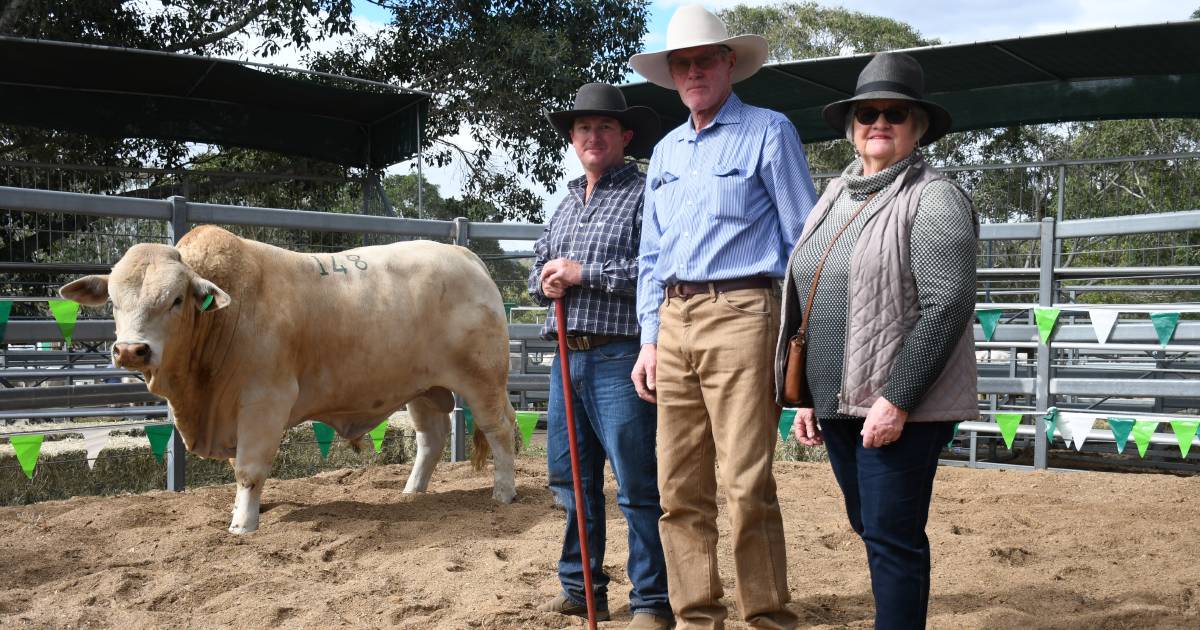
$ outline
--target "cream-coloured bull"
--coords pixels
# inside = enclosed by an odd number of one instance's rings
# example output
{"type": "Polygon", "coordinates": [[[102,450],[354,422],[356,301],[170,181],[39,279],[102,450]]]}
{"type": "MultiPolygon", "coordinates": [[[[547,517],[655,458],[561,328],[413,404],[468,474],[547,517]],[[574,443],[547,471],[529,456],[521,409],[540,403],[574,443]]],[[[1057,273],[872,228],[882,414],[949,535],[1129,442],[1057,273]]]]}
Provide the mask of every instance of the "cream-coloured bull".
{"type": "Polygon", "coordinates": [[[117,364],[144,372],[150,391],[167,399],[187,448],[200,456],[231,459],[238,485],[230,531],[241,534],[257,529],[262,488],[285,430],[309,419],[320,419],[354,444],[388,415],[406,405],[417,434],[417,457],[404,492],[424,492],[446,442],[455,391],[471,406],[476,423],[474,464],[481,468],[490,446],[494,460],[494,499],[509,503],[514,497],[514,413],[507,396],[508,334],[501,296],[481,261],[466,248],[424,241],[360,248],[337,253],[301,254],[241,238],[215,226],[202,226],[185,235],[177,247],[141,243],[130,248],[108,276],[86,276],[60,288],[61,296],[93,307],[112,299],[117,338],[112,350],[117,364]]]}

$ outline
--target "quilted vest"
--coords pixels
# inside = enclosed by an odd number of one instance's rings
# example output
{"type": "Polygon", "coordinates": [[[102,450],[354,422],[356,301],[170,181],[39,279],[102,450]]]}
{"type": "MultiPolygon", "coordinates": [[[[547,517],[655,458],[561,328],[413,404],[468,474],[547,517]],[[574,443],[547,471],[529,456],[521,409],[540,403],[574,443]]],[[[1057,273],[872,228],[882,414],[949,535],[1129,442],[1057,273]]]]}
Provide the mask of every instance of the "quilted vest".
{"type": "MultiPolygon", "coordinates": [[[[849,269],[848,300],[849,310],[838,413],[864,418],[885,387],[904,340],[921,316],[910,260],[910,235],[924,187],[935,180],[951,181],[919,158],[881,192],[854,247],[849,269]]],[[[977,377],[972,325],[965,327],[942,372],[907,418],[909,422],[962,420],[978,418],[977,377]]],[[[799,328],[803,306],[798,300],[789,262],[785,279],[780,333],[775,357],[776,401],[782,405],[782,387],[788,340],[799,328]]],[[[840,177],[832,181],[809,215],[796,249],[801,247],[821,223],[846,185],[840,177]]],[[[971,211],[978,227],[978,217],[972,204],[971,211]]]]}

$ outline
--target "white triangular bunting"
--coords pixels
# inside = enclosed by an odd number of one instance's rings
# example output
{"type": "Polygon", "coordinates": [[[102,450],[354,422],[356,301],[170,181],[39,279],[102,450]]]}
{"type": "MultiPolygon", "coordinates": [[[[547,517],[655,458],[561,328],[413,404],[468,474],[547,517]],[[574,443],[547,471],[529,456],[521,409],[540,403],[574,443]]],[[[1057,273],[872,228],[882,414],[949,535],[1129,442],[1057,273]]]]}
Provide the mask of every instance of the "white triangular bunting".
{"type": "Polygon", "coordinates": [[[87,462],[90,470],[93,468],[101,450],[106,446],[109,437],[110,429],[87,429],[81,431],[84,439],[84,446],[87,453],[87,462]]]}
{"type": "Polygon", "coordinates": [[[1112,309],[1090,309],[1088,313],[1097,338],[1098,342],[1102,344],[1107,342],[1110,335],[1120,314],[1119,311],[1112,309]]]}
{"type": "Polygon", "coordinates": [[[1094,425],[1097,416],[1093,414],[1060,411],[1057,426],[1065,441],[1074,445],[1077,451],[1081,449],[1094,425]]]}

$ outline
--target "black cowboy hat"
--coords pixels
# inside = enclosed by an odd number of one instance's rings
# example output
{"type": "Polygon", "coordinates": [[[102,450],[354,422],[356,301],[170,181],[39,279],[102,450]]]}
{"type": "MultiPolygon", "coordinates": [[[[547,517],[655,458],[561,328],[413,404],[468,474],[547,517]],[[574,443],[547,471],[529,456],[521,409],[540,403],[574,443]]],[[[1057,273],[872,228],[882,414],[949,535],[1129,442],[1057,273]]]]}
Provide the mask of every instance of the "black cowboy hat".
{"type": "Polygon", "coordinates": [[[573,109],[562,111],[546,113],[547,120],[570,142],[570,131],[576,118],[583,116],[604,116],[614,118],[621,122],[624,127],[633,131],[633,138],[625,149],[625,153],[636,158],[648,158],[654,146],[660,138],[660,124],[658,116],[652,109],[642,106],[627,107],[623,93],[617,87],[600,83],[588,83],[579,88],[575,98],[573,109]]]}
{"type": "Polygon", "coordinates": [[[920,140],[920,145],[925,146],[943,137],[951,129],[952,119],[948,111],[941,106],[924,98],[924,72],[918,61],[909,55],[902,53],[889,52],[878,54],[865,66],[858,77],[855,95],[851,98],[831,103],[824,108],[822,113],[826,123],[839,132],[846,132],[846,115],[852,105],[857,102],[880,99],[912,101],[923,107],[928,114],[929,126],[920,140]]]}

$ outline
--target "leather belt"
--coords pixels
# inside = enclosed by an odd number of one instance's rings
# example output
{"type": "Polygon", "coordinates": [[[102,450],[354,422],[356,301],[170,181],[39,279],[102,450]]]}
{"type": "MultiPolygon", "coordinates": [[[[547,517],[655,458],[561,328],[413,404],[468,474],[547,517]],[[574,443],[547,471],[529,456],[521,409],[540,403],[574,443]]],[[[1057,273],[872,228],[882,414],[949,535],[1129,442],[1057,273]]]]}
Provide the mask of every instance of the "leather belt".
{"type": "Polygon", "coordinates": [[[637,337],[614,335],[568,335],[566,338],[566,344],[569,349],[573,351],[585,351],[614,342],[635,340],[637,337]]]}
{"type": "Polygon", "coordinates": [[[716,293],[748,289],[773,288],[775,281],[772,277],[761,276],[749,277],[701,283],[697,282],[680,282],[666,286],[666,298],[680,297],[686,300],[694,295],[716,293]]]}

